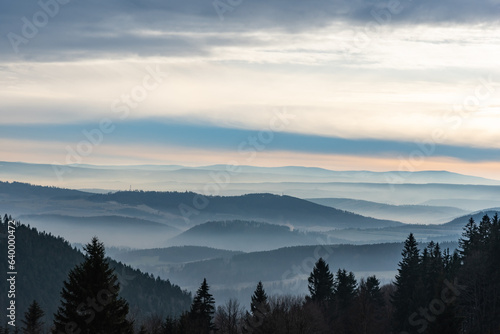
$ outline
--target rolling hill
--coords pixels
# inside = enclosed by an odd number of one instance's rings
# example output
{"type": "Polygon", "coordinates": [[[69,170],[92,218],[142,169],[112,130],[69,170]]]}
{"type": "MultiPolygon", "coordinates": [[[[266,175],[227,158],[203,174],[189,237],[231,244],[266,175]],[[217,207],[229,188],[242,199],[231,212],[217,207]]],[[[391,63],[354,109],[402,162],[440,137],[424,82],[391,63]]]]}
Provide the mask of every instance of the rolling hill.
{"type": "Polygon", "coordinates": [[[442,224],[470,212],[456,207],[442,206],[420,205],[392,205],[368,201],[348,199],[346,198],[314,198],[308,200],[314,203],[352,212],[366,216],[382,219],[397,220],[409,224],[442,224]]]}
{"type": "Polygon", "coordinates": [[[478,211],[471,214],[462,216],[455,219],[445,224],[444,225],[444,226],[452,228],[460,227],[461,226],[465,226],[468,222],[470,218],[472,218],[478,223],[482,220],[483,216],[487,215],[491,218],[500,213],[500,208],[490,208],[492,209],[478,211]]]}
{"type": "MultiPolygon", "coordinates": [[[[212,247],[216,247],[225,249],[249,252],[249,251],[268,250],[289,246],[302,245],[312,245],[320,243],[326,239],[325,235],[315,232],[301,232],[296,230],[292,230],[287,226],[282,226],[260,222],[235,220],[233,221],[214,221],[195,226],[179,235],[169,240],[169,244],[174,245],[194,245],[212,247]]],[[[335,242],[340,242],[344,240],[335,239],[335,242]]]]}
{"type": "Polygon", "coordinates": [[[248,220],[263,221],[283,225],[289,224],[302,228],[326,227],[333,228],[376,228],[403,224],[395,221],[375,219],[328,207],[290,196],[281,196],[269,194],[250,194],[239,196],[202,196],[198,194],[189,192],[182,193],[176,192],[154,192],[130,191],[128,192],[118,192],[110,194],[96,194],[87,200],[97,202],[115,202],[128,205],[146,205],[156,210],[179,215],[185,218],[185,222],[190,225],[194,225],[211,220],[248,220]]]}

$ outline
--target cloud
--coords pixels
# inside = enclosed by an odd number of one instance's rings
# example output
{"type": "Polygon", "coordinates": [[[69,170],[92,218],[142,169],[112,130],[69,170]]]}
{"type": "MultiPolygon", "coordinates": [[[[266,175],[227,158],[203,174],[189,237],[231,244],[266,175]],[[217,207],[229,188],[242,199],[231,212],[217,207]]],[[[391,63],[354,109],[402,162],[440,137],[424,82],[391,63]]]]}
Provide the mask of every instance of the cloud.
{"type": "Polygon", "coordinates": [[[116,117],[111,104],[143,82],[146,66],[160,65],[171,76],[132,111],[127,122],[108,139],[115,146],[131,144],[131,139],[146,146],[156,143],[194,148],[198,145],[207,150],[233,150],[249,135],[269,125],[269,109],[285,106],[298,117],[268,149],[276,151],[309,152],[319,155],[409,155],[415,148],[415,141],[428,141],[434,130],[445,130],[446,137],[434,154],[466,160],[491,160],[498,152],[500,140],[497,129],[500,86],[470,112],[460,114],[468,98],[474,98],[479,82],[490,75],[498,82],[499,1],[431,0],[354,1],[332,0],[289,1],[235,0],[222,19],[213,4],[229,3],[225,0],[163,1],[112,0],[108,1],[58,0],[25,1],[5,0],[0,2],[0,86],[0,109],[3,137],[44,141],[53,140],[65,145],[81,141],[82,129],[95,126],[102,117],[116,117]],[[23,38],[12,48],[13,35],[23,38]],[[26,34],[33,22],[38,22],[31,34],[26,34]],[[204,123],[208,129],[196,127],[204,123]]]}
{"type": "Polygon", "coordinates": [[[498,22],[500,15],[500,2],[496,0],[481,0],[472,2],[467,0],[399,0],[381,1],[359,0],[352,1],[340,0],[275,0],[231,1],[223,0],[207,1],[203,0],[185,1],[125,1],[119,0],[99,1],[95,0],[81,1],[43,0],[36,2],[5,0],[0,3],[0,30],[4,37],[1,41],[2,57],[15,60],[17,56],[23,59],[50,60],[93,58],[112,55],[153,55],[180,56],[188,54],[207,54],[213,48],[221,45],[245,43],[252,46],[254,41],[247,38],[238,40],[233,37],[229,40],[204,36],[203,33],[212,32],[222,34],[229,32],[243,34],[256,31],[297,33],[329,27],[334,23],[344,23],[344,29],[361,29],[369,24],[373,27],[424,24],[430,25],[455,24],[492,24],[498,22]],[[27,20],[37,30],[27,36],[22,32],[27,20]],[[13,43],[13,34],[24,38],[24,42],[13,43]],[[226,12],[220,17],[220,3],[226,12]],[[19,53],[13,52],[12,44],[16,45],[19,53]],[[159,34],[146,36],[145,31],[159,34]]]}
{"type": "Polygon", "coordinates": [[[177,121],[156,119],[156,121],[140,121],[116,122],[109,128],[113,131],[98,134],[99,127],[93,124],[55,125],[0,126],[0,139],[5,140],[26,140],[38,142],[60,142],[61,152],[66,152],[69,145],[75,152],[80,143],[85,142],[90,143],[94,146],[116,146],[121,148],[115,155],[126,155],[129,146],[156,147],[162,152],[162,147],[168,151],[170,147],[184,148],[188,150],[201,150],[210,155],[220,151],[233,152],[246,155],[263,151],[278,152],[282,151],[326,155],[337,155],[400,159],[426,159],[430,157],[446,157],[471,162],[500,161],[500,148],[473,148],[465,146],[442,145],[431,141],[413,142],[367,139],[350,139],[299,134],[286,132],[272,132],[269,128],[258,131],[181,123],[177,121]]]}

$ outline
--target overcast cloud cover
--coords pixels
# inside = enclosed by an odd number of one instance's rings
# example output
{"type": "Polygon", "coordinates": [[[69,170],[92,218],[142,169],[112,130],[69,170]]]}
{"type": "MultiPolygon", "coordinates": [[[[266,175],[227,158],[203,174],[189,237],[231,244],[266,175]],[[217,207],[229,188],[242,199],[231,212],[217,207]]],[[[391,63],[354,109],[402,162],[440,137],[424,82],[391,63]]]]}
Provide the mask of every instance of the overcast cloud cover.
{"type": "Polygon", "coordinates": [[[76,0],[26,1],[2,0],[0,4],[0,134],[2,159],[49,163],[64,160],[66,147],[86,138],[81,131],[98,128],[103,118],[111,119],[116,129],[107,135],[87,163],[111,163],[114,155],[119,163],[138,163],[144,160],[144,151],[154,143],[156,154],[147,155],[148,163],[170,163],[174,150],[180,163],[204,164],[218,155],[224,164],[250,133],[267,129],[278,109],[294,115],[276,138],[288,138],[288,143],[267,144],[266,150],[281,152],[258,162],[265,165],[302,164],[299,154],[308,154],[310,163],[333,169],[346,167],[336,159],[328,160],[329,154],[353,160],[347,166],[354,169],[371,169],[364,164],[378,158],[388,161],[373,168],[397,169],[400,160],[410,155],[423,142],[433,142],[441,148],[433,151],[417,169],[440,168],[500,178],[492,166],[500,167],[500,0],[459,1],[447,0],[342,1],[338,0],[280,1],[249,0],[183,1],[80,1],[76,0]],[[123,96],[132,94],[153,71],[159,79],[146,81],[153,88],[131,107],[124,102],[123,96]],[[38,147],[36,156],[29,150],[14,153],[12,146],[27,148],[38,147]],[[99,150],[109,152],[106,161],[97,159],[99,150]],[[195,154],[202,148],[211,159],[195,154]],[[169,136],[160,136],[162,123],[169,136]],[[210,136],[200,130],[201,126],[212,131],[210,136]],[[183,130],[176,133],[173,123],[183,130]],[[130,158],[124,160],[125,149],[130,158]]]}

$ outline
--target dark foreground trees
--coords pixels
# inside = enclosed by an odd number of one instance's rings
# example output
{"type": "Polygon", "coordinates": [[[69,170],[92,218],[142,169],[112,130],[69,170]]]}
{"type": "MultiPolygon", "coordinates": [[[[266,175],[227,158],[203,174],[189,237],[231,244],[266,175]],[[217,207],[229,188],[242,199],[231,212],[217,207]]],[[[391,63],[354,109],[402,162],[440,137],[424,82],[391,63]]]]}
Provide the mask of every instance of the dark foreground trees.
{"type": "Polygon", "coordinates": [[[431,243],[420,253],[416,242],[412,234],[406,240],[395,285],[395,291],[392,295],[392,302],[394,310],[393,328],[396,333],[463,334],[500,333],[500,223],[497,215],[492,219],[485,215],[478,225],[472,218],[464,229],[463,237],[460,241],[460,251],[453,254],[441,250],[438,244],[431,243]]]}
{"type": "Polygon", "coordinates": [[[106,259],[104,246],[95,236],[90,243],[84,247],[86,254],[84,262],[73,269],[69,274],[61,293],[62,302],[55,316],[53,333],[116,334],[133,333],[133,327],[131,322],[127,320],[128,310],[128,303],[118,295],[120,287],[117,278],[106,259]]]}
{"type": "Polygon", "coordinates": [[[466,333],[474,334],[485,333],[500,333],[500,222],[497,214],[492,219],[485,214],[478,226],[471,217],[460,242],[463,265],[458,276],[459,282],[464,288],[460,295],[459,302],[459,308],[462,321],[462,327],[466,333]]]}
{"type": "MultiPolygon", "coordinates": [[[[478,225],[473,219],[467,225],[460,243],[460,251],[453,254],[432,242],[420,249],[414,236],[410,235],[404,245],[395,284],[380,287],[380,282],[374,275],[357,281],[352,273],[340,268],[333,276],[326,261],[320,258],[313,268],[308,280],[310,295],[305,298],[297,296],[268,296],[262,282],[258,283],[248,306],[250,311],[245,314],[239,302],[233,299],[218,307],[215,313],[215,302],[205,278],[193,299],[190,311],[177,318],[163,318],[153,314],[147,321],[137,324],[135,333],[152,334],[209,334],[260,333],[287,334],[324,333],[347,334],[420,333],[461,334],[500,333],[500,223],[497,216],[490,218],[485,215],[478,225]]],[[[132,322],[127,320],[128,308],[127,302],[118,296],[119,285],[104,256],[104,246],[95,238],[85,248],[87,254],[83,263],[73,268],[64,284],[61,305],[55,317],[53,333],[133,333],[132,322]]],[[[41,333],[43,310],[33,301],[23,321],[23,333],[41,333]]],[[[13,333],[13,328],[0,326],[0,334],[13,333]]]]}

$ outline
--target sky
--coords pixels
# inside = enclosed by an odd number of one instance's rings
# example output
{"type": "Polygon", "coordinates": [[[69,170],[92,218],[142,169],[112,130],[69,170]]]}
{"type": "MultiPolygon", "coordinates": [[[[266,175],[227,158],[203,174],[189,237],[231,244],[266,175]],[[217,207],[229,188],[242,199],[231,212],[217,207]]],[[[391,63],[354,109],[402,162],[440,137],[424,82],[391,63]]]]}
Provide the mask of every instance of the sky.
{"type": "Polygon", "coordinates": [[[500,0],[391,0],[387,1],[363,0],[272,0],[158,1],[117,0],[101,1],[56,0],[26,1],[2,0],[0,6],[0,160],[55,164],[180,164],[194,166],[225,163],[264,166],[311,166],[339,170],[409,171],[442,170],[500,179],[500,0]]]}

